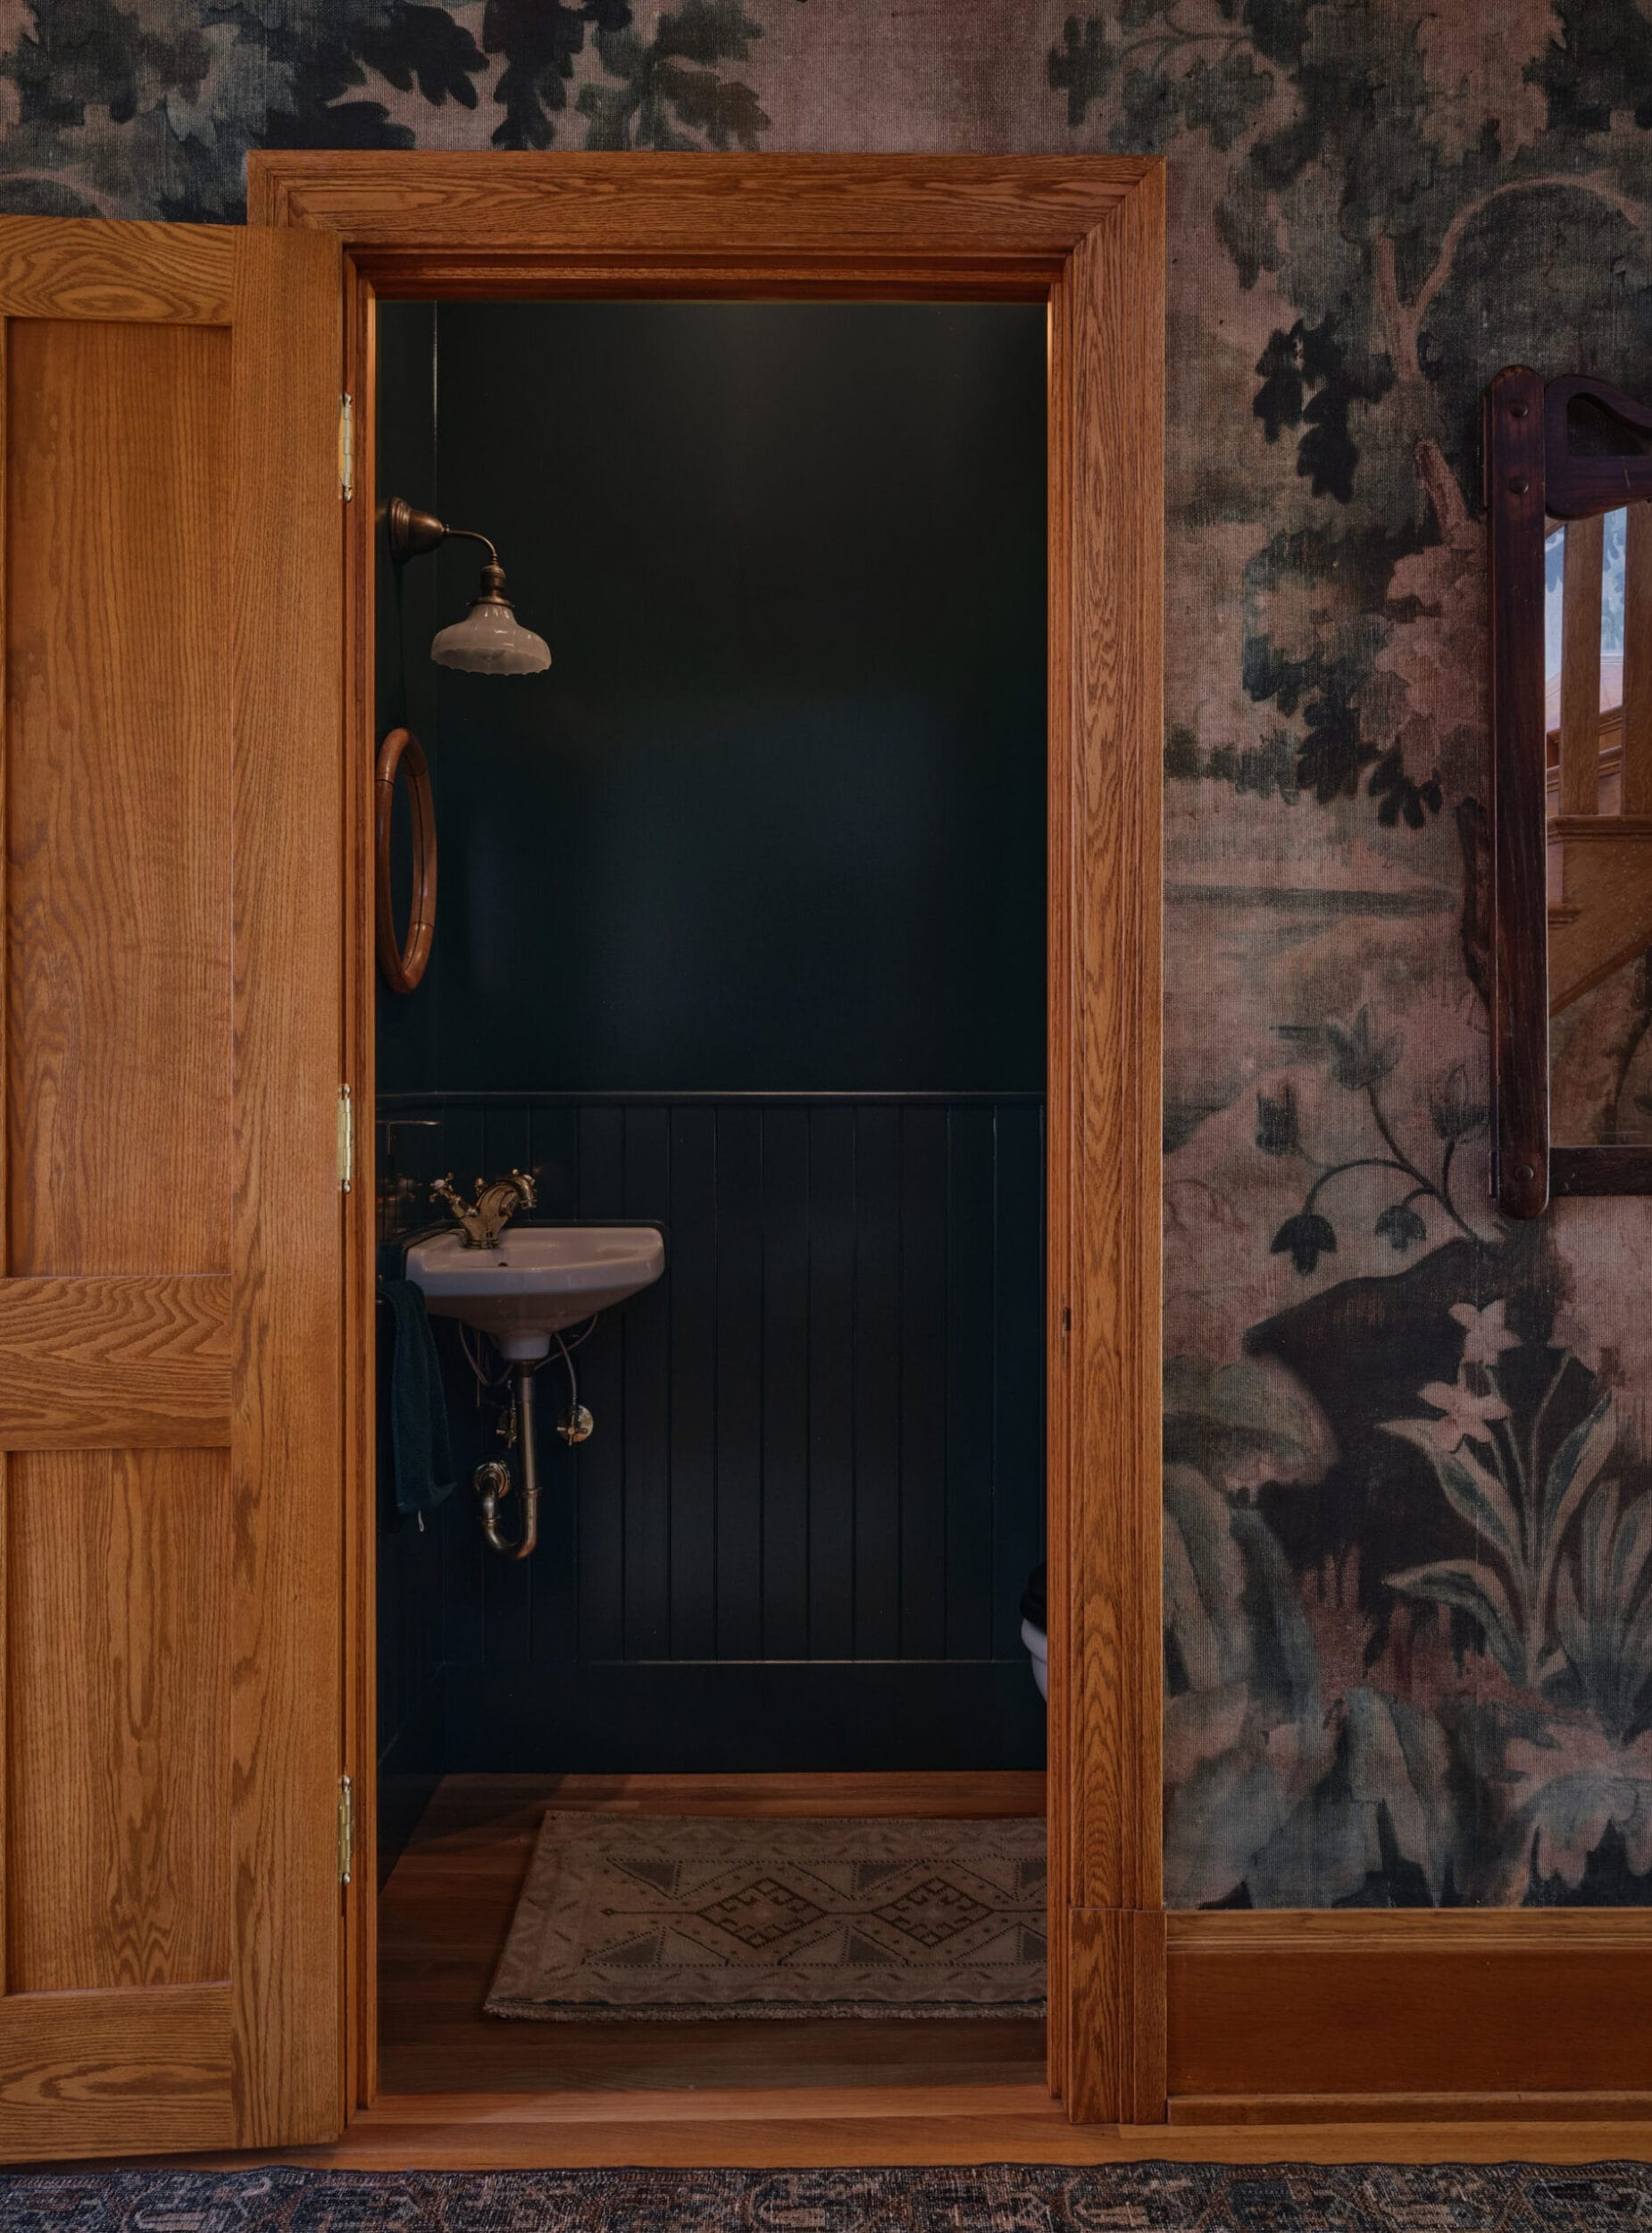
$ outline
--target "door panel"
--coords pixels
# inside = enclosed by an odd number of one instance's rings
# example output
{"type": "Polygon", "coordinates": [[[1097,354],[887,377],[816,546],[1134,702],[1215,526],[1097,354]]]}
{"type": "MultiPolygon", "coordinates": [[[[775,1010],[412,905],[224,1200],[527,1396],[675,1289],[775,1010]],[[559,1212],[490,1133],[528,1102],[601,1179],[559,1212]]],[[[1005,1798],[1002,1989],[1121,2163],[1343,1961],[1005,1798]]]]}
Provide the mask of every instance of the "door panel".
{"type": "Polygon", "coordinates": [[[230,1050],[229,673],[223,642],[231,329],[46,320],[9,325],[5,547],[13,556],[6,609],[8,1115],[8,1270],[13,1274],[217,1273],[228,1269],[230,1050]]]}
{"type": "Polygon", "coordinates": [[[0,1540],[4,1558],[0,2157],[273,2144],[328,2137],[341,2121],[340,1924],[335,1814],[340,1756],[339,1446],[340,1211],[334,1126],[340,1045],[340,508],[336,471],[340,296],[337,245],[317,235],[0,220],[0,314],[4,314],[4,1257],[0,1260],[0,1540]]]}
{"type": "Polygon", "coordinates": [[[13,1993],[204,1983],[229,1971],[228,1623],[229,1549],[227,1452],[214,1449],[30,1451],[12,1459],[7,1478],[12,1614],[7,1654],[28,1677],[14,1685],[10,1737],[8,1983],[13,1993]],[[31,1775],[29,1763],[50,1760],[51,1776],[31,1775]]]}

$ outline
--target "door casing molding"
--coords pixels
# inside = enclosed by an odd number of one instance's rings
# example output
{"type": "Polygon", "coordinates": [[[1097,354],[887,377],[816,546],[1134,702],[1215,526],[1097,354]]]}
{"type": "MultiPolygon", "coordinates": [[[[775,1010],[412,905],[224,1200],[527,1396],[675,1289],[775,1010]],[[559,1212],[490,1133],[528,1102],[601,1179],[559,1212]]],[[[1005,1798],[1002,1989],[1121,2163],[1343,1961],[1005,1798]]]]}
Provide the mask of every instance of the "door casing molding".
{"type": "MultiPolygon", "coordinates": [[[[1049,1623],[1050,2082],[1075,2121],[1156,2122],[1165,2116],[1166,1933],[1162,1904],[1160,1526],[1160,1051],[1165,191],[1161,161],[1113,156],[980,157],[313,151],[249,156],[248,222],[325,230],[341,239],[346,289],[345,389],[355,398],[356,493],[346,514],[346,935],[343,1070],[364,1110],[373,1093],[373,303],[379,297],[1005,299],[1045,302],[1048,317],[1048,867],[1047,1272],[1049,1623]]],[[[366,1157],[351,1208],[343,1318],[349,1419],[345,1471],[346,1769],[363,1785],[373,1762],[373,1189],[366,1157]]],[[[368,1819],[346,1915],[347,2013],[356,2100],[375,2095],[374,1858],[368,1819]]]]}

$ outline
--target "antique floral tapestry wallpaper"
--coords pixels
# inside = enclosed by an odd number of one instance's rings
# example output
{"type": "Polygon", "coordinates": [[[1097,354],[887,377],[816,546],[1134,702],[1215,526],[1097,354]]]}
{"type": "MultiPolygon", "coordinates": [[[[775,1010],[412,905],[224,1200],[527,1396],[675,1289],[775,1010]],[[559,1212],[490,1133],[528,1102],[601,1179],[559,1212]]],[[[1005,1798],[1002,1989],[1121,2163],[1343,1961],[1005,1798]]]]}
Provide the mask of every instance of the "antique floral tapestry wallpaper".
{"type": "MultiPolygon", "coordinates": [[[[1165,1628],[1168,1898],[1178,1905],[1638,1903],[1652,1898],[1652,1206],[1575,1202],[1521,1230],[1493,1215],[1485,1192],[1483,588],[1476,454],[1479,392],[1503,363],[1585,370],[1652,392],[1652,14],[1631,0],[0,0],[0,203],[12,211],[237,222],[253,146],[1164,152],[1171,178],[1168,703],[1165,1628]]],[[[1569,1129],[1586,1138],[1637,1083],[1652,993],[1641,966],[1592,1019],[1569,1129]]]]}

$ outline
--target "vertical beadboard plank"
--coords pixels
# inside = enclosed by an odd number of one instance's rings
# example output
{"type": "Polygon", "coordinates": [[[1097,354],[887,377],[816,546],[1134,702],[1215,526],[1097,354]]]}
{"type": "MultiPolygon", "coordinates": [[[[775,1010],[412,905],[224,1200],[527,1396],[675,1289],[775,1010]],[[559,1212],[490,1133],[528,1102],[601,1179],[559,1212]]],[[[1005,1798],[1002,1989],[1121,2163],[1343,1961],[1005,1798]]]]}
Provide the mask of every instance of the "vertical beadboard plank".
{"type": "MultiPolygon", "coordinates": [[[[444,1167],[450,1173],[455,1190],[469,1199],[473,1192],[475,1179],[484,1175],[487,1151],[483,1110],[480,1102],[451,1095],[444,1097],[444,1150],[447,1159],[444,1167]]],[[[432,1218],[442,1214],[439,1204],[431,1209],[432,1218]]]]}
{"type": "Polygon", "coordinates": [[[538,1204],[537,1215],[546,1221],[579,1215],[579,1120],[577,1108],[567,1101],[534,1102],[530,1113],[530,1149],[538,1204]]]}
{"type": "Polygon", "coordinates": [[[809,1418],[808,1459],[809,1523],[808,1593],[810,1653],[815,1659],[848,1659],[854,1648],[855,1516],[854,1435],[855,1112],[852,1106],[815,1107],[809,1115],[809,1418]]]}
{"type": "MultiPolygon", "coordinates": [[[[485,1548],[481,1571],[486,1658],[490,1667],[519,1673],[530,1659],[534,1602],[544,1565],[538,1555],[527,1561],[509,1560],[485,1548]]],[[[481,1142],[480,1168],[489,1182],[531,1166],[531,1112],[527,1103],[483,1102],[479,1108],[481,1142]]],[[[538,1379],[539,1411],[536,1445],[542,1470],[555,1468],[553,1421],[560,1405],[561,1387],[548,1368],[538,1379]]],[[[514,1540],[522,1524],[521,1508],[515,1494],[506,1501],[501,1526],[509,1539],[514,1540]]],[[[518,1492],[523,1476],[521,1440],[507,1454],[518,1492]]],[[[489,1453],[501,1445],[489,1439],[489,1453]]],[[[468,1480],[463,1485],[469,1500],[468,1480]]]]}
{"type": "MultiPolygon", "coordinates": [[[[495,1562],[475,1523],[470,1478],[476,1462],[496,1449],[491,1399],[479,1406],[473,1376],[463,1355],[459,1326],[453,1321],[435,1322],[438,1348],[446,1361],[446,1383],[457,1478],[457,1494],[426,1526],[438,1530],[443,1654],[452,1667],[484,1665],[489,1658],[486,1616],[490,1582],[488,1568],[495,1562]]],[[[486,1157],[481,1104],[452,1094],[434,1097],[430,1105],[441,1114],[443,1155],[436,1167],[452,1173],[455,1187],[468,1195],[486,1157]]],[[[434,1221],[446,1214],[438,1205],[427,1205],[418,1211],[418,1222],[434,1221]]],[[[421,1537],[417,1547],[409,1546],[409,1560],[427,1546],[421,1537]]],[[[484,1354],[480,1338],[471,1336],[473,1350],[484,1354]]]]}
{"type": "Polygon", "coordinates": [[[945,1373],[947,1324],[947,1111],[937,1105],[908,1104],[902,1112],[900,1218],[901,1283],[899,1314],[902,1386],[899,1449],[901,1535],[901,1657],[933,1660],[946,1656],[947,1554],[946,1518],[947,1453],[945,1373]]]}
{"type": "MultiPolygon", "coordinates": [[[[619,1659],[624,1654],[625,1618],[623,1313],[616,1313],[599,1325],[579,1353],[582,1399],[595,1416],[593,1437],[576,1450],[574,1460],[580,1525],[579,1627],[580,1657],[595,1660],[619,1659]]],[[[624,1110],[618,1106],[586,1103],[579,1108],[579,1216],[583,1221],[601,1220],[623,1214],[624,1110]]]]}
{"type": "Polygon", "coordinates": [[[705,1660],[715,1652],[715,1481],[718,1259],[716,1183],[718,1128],[715,1109],[687,1104],[670,1112],[672,1176],[668,1267],[671,1303],[669,1418],[671,1496],[670,1647],[673,1658],[705,1660]]]}
{"type": "MultiPolygon", "coordinates": [[[[662,1281],[630,1298],[610,1320],[609,1332],[618,1328],[623,1338],[624,1388],[622,1416],[610,1419],[607,1429],[622,1443],[625,1585],[625,1657],[654,1660],[669,1656],[671,1625],[671,1292],[676,1251],[673,1246],[662,1281]]],[[[627,1220],[657,1218],[669,1225],[671,1180],[670,1111],[660,1105],[626,1108],[622,1215],[627,1220]]]]}
{"type": "Polygon", "coordinates": [[[1039,1106],[1005,1104],[996,1111],[997,1148],[994,1162],[995,1238],[989,1339],[993,1358],[992,1484],[993,1654],[1012,1659],[1021,1651],[1019,1599],[1031,1569],[1045,1555],[1045,1421],[1043,1288],[1044,1113],[1039,1106]]]}
{"type": "Polygon", "coordinates": [[[945,1398],[947,1409],[945,1521],[947,1564],[946,1651],[952,1659],[989,1657],[993,1628],[992,1442],[996,1359],[992,1338],[994,1207],[994,1113],[990,1105],[961,1105],[948,1111],[945,1398]]]}
{"type": "Polygon", "coordinates": [[[762,1652],[762,1510],[763,1240],[762,1223],[763,1117],[749,1105],[728,1104],[719,1108],[716,1196],[718,1267],[716,1344],[716,1656],[721,1659],[756,1659],[762,1652]]]}
{"type": "MultiPolygon", "coordinates": [[[[531,1656],[536,1665],[566,1667],[580,1658],[579,1580],[580,1567],[578,1458],[550,1431],[566,1390],[559,1370],[555,1379],[547,1379],[541,1445],[542,1474],[546,1489],[541,1503],[541,1545],[533,1560],[531,1656]]],[[[531,1111],[530,1147],[541,1217],[572,1217],[579,1214],[579,1119],[577,1108],[566,1102],[536,1103],[531,1111]]],[[[575,1352],[583,1392],[585,1350],[575,1352]]]]}
{"type": "Polygon", "coordinates": [[[895,1105],[867,1103],[855,1109],[855,1259],[854,1273],[855,1504],[854,1653],[860,1659],[895,1659],[900,1650],[900,1108],[895,1105]]]}
{"type": "Polygon", "coordinates": [[[808,1110],[783,1104],[765,1109],[763,1199],[763,1636],[764,1656],[780,1660],[808,1656],[809,1225],[808,1110]]]}

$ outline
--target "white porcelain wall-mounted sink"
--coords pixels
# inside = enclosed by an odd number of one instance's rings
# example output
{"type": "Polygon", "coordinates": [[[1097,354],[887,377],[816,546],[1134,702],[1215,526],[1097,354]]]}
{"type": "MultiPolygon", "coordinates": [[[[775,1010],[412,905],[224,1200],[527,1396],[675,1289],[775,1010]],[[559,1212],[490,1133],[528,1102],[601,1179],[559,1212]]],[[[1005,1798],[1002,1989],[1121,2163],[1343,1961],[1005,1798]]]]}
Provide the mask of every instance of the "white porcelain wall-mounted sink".
{"type": "Polygon", "coordinates": [[[647,1225],[524,1225],[508,1228],[492,1250],[467,1246],[456,1229],[415,1243],[406,1250],[405,1276],[421,1289],[430,1315],[455,1317],[491,1335],[505,1359],[519,1362],[546,1356],[554,1334],[613,1306],[658,1280],[663,1269],[663,1240],[659,1231],[647,1225]]]}

